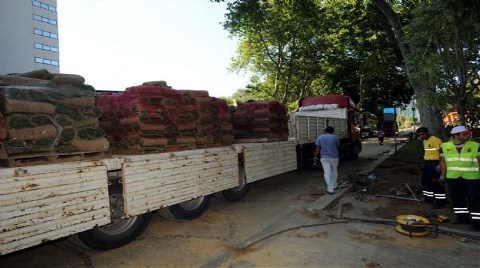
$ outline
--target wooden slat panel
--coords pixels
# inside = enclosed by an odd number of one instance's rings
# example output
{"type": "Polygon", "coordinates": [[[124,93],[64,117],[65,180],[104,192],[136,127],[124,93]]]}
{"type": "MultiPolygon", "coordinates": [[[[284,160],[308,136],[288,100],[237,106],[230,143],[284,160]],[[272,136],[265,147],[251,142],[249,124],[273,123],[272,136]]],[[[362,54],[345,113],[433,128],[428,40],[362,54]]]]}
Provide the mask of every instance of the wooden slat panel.
{"type": "Polygon", "coordinates": [[[222,190],[239,186],[238,157],[234,147],[219,147],[200,150],[193,150],[181,152],[157,154],[155,156],[149,155],[143,155],[139,157],[130,157],[123,163],[125,216],[131,216],[140,214],[209,194],[222,190]]]}
{"type": "Polygon", "coordinates": [[[44,174],[51,175],[52,173],[56,173],[63,170],[69,170],[71,169],[76,170],[80,168],[90,167],[97,166],[104,166],[104,162],[99,160],[97,161],[84,161],[68,162],[56,164],[40,165],[24,167],[10,168],[0,168],[0,178],[2,178],[2,182],[9,183],[7,182],[15,181],[20,178],[28,174],[32,174],[39,175],[44,174]]]}
{"type": "MultiPolygon", "coordinates": [[[[136,192],[140,192],[145,193],[150,189],[145,189],[144,183],[149,183],[151,187],[155,187],[169,189],[169,187],[174,189],[186,183],[187,185],[191,184],[197,187],[203,187],[199,182],[207,181],[209,180],[221,178],[226,174],[235,174],[238,170],[238,165],[229,168],[221,167],[222,172],[220,174],[216,170],[218,169],[198,170],[193,172],[176,174],[169,174],[165,175],[161,174],[162,177],[160,178],[158,173],[153,174],[153,178],[149,180],[144,180],[141,173],[136,174],[139,176],[132,176],[129,182],[129,187],[125,189],[125,193],[132,194],[136,192]]],[[[148,175],[152,175],[150,172],[148,175]]]]}
{"type": "Polygon", "coordinates": [[[103,191],[98,191],[94,188],[101,189],[103,183],[99,182],[95,182],[90,184],[91,189],[86,189],[92,191],[87,191],[83,190],[79,191],[70,191],[65,195],[60,195],[59,197],[53,188],[51,193],[47,193],[47,198],[23,203],[20,201],[24,198],[20,197],[14,198],[19,202],[12,204],[13,199],[10,199],[9,205],[4,205],[4,204],[0,207],[1,219],[7,219],[11,217],[17,217],[34,213],[47,211],[58,208],[62,208],[71,204],[74,205],[83,201],[81,200],[93,195],[95,198],[95,194],[103,194],[103,191]],[[66,200],[65,198],[66,196],[70,197],[66,200]]]}
{"type": "Polygon", "coordinates": [[[246,179],[249,183],[260,180],[264,179],[281,174],[297,169],[296,165],[294,166],[284,166],[272,167],[268,169],[250,169],[249,171],[250,176],[246,179]]]}
{"type": "Polygon", "coordinates": [[[134,166],[140,169],[147,167],[153,170],[160,169],[164,169],[181,166],[185,166],[196,165],[200,163],[205,164],[216,164],[220,163],[223,159],[228,158],[234,158],[235,156],[231,154],[227,154],[224,152],[222,153],[217,153],[208,157],[210,158],[204,158],[204,155],[177,156],[170,154],[160,157],[149,160],[139,160],[137,161],[134,159],[125,160],[124,166],[128,167],[130,162],[134,162],[134,166]]]}
{"type": "Polygon", "coordinates": [[[30,191],[28,195],[22,194],[23,193],[17,194],[14,191],[10,194],[4,194],[0,195],[0,202],[4,208],[5,207],[21,203],[24,204],[30,202],[38,201],[42,201],[48,198],[53,198],[57,196],[72,195],[76,193],[81,189],[86,192],[89,188],[98,187],[102,190],[103,183],[95,179],[91,180],[77,183],[73,183],[69,185],[61,185],[50,188],[51,192],[46,191],[43,189],[38,189],[30,191]]]}
{"type": "Polygon", "coordinates": [[[244,148],[245,166],[245,171],[247,182],[249,183],[263,179],[283,173],[297,169],[295,145],[294,141],[287,141],[283,142],[279,142],[255,144],[243,144],[244,148]]]}
{"type": "Polygon", "coordinates": [[[10,240],[5,240],[2,232],[2,238],[0,238],[0,255],[5,254],[40,244],[46,241],[50,241],[84,231],[91,229],[98,225],[109,224],[109,211],[107,210],[103,214],[98,211],[92,211],[74,216],[65,223],[49,222],[49,225],[42,225],[44,232],[34,236],[30,236],[20,239],[16,239],[16,237],[9,236],[7,231],[7,238],[10,240]],[[62,228],[58,228],[60,224],[62,228]]]}
{"type": "Polygon", "coordinates": [[[91,210],[96,210],[104,208],[105,204],[103,202],[96,200],[92,197],[87,199],[85,198],[79,199],[84,202],[79,202],[74,205],[70,205],[69,210],[65,211],[64,207],[57,208],[44,211],[34,214],[27,214],[17,217],[2,221],[2,230],[13,230],[19,227],[24,227],[55,220],[63,218],[67,214],[80,214],[86,211],[91,210]],[[37,216],[42,215],[42,218],[37,216]]]}
{"type": "MultiPolygon", "coordinates": [[[[132,210],[135,214],[139,213],[143,213],[147,211],[152,211],[147,208],[153,207],[157,210],[159,204],[163,205],[160,208],[180,203],[198,197],[205,195],[205,191],[193,186],[189,188],[182,188],[183,186],[171,188],[170,187],[169,191],[163,187],[157,189],[162,191],[155,193],[157,192],[142,193],[142,195],[135,194],[134,199],[130,201],[129,212],[132,213],[132,210]]],[[[231,181],[227,181],[222,179],[217,180],[218,184],[210,185],[207,192],[216,192],[233,187],[238,186],[238,183],[233,184],[231,181]]],[[[200,182],[198,183],[201,185],[204,183],[200,182]]]]}
{"type": "Polygon", "coordinates": [[[0,195],[10,195],[13,193],[37,190],[49,189],[53,187],[64,185],[69,185],[79,183],[87,183],[96,180],[96,176],[98,172],[102,172],[106,168],[103,166],[99,167],[88,167],[76,169],[64,170],[57,172],[53,172],[49,174],[28,174],[12,177],[16,180],[14,181],[7,179],[0,182],[2,186],[0,190],[0,195]]]}
{"type": "Polygon", "coordinates": [[[326,127],[331,125],[335,130],[335,134],[342,138],[348,138],[348,125],[347,119],[339,118],[333,118],[313,116],[301,115],[295,115],[294,122],[295,138],[296,136],[297,143],[302,144],[309,143],[313,143],[319,135],[323,134],[326,127]]]}
{"type": "Polygon", "coordinates": [[[144,181],[150,180],[154,180],[158,178],[158,173],[162,174],[163,181],[167,184],[174,179],[170,178],[170,176],[176,176],[188,174],[192,174],[195,172],[201,173],[203,169],[204,170],[208,170],[214,168],[222,168],[228,169],[228,168],[237,166],[237,160],[235,155],[235,158],[226,158],[220,161],[215,162],[211,163],[205,163],[201,161],[190,162],[186,165],[179,161],[177,166],[175,166],[177,161],[172,161],[163,165],[162,164],[142,165],[138,166],[132,165],[125,166],[125,176],[134,176],[129,182],[144,181]],[[142,172],[143,176],[135,176],[141,174],[142,172]],[[199,164],[201,167],[200,169],[199,164]]]}
{"type": "Polygon", "coordinates": [[[33,166],[29,167],[0,169],[0,217],[2,228],[0,235],[0,254],[4,254],[39,244],[47,240],[52,240],[90,229],[98,225],[104,225],[110,223],[110,211],[109,204],[106,166],[100,161],[84,161],[78,162],[33,166]]]}

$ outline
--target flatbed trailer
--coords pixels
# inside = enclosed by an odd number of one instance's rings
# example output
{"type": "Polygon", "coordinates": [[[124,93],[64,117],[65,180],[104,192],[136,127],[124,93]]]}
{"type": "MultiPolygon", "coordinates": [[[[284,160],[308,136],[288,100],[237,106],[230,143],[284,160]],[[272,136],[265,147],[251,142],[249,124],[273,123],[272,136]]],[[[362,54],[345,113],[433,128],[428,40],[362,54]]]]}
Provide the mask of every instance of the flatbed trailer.
{"type": "Polygon", "coordinates": [[[229,146],[164,153],[133,155],[116,155],[100,160],[87,160],[7,168],[0,168],[0,218],[1,222],[0,243],[0,255],[6,254],[65,237],[78,245],[98,250],[112,249],[126,244],[137,238],[148,225],[152,212],[159,212],[162,217],[180,220],[189,220],[200,216],[207,210],[213,195],[232,201],[238,201],[247,194],[250,183],[297,169],[295,141],[290,140],[278,142],[245,143],[229,146]]]}

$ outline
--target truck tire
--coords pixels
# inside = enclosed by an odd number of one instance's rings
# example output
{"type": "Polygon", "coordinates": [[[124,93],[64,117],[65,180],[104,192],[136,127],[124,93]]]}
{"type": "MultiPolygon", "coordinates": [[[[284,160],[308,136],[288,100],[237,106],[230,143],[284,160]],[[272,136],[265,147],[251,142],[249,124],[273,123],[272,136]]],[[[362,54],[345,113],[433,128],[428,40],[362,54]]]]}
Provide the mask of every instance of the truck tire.
{"type": "Polygon", "coordinates": [[[250,184],[245,183],[243,184],[238,186],[230,189],[224,190],[220,192],[215,194],[214,196],[216,199],[230,201],[234,202],[239,201],[245,197],[248,193],[250,188],[250,184]]]}
{"type": "Polygon", "coordinates": [[[76,235],[69,237],[70,242],[71,242],[78,246],[85,248],[97,250],[107,250],[116,248],[127,244],[140,236],[149,224],[152,214],[153,213],[145,213],[145,214],[132,217],[128,219],[113,219],[111,224],[95,228],[91,230],[76,234],[76,235]]]}
{"type": "Polygon", "coordinates": [[[111,213],[111,223],[107,225],[98,227],[84,232],[79,233],[69,237],[70,242],[78,246],[85,248],[97,250],[107,250],[119,247],[129,243],[137,238],[141,235],[148,225],[151,219],[152,213],[146,213],[141,215],[137,215],[129,218],[122,218],[123,212],[123,192],[121,180],[119,177],[112,176],[114,177],[109,177],[109,198],[111,213]]]}
{"type": "Polygon", "coordinates": [[[240,181],[239,186],[225,190],[222,191],[214,194],[214,197],[219,200],[224,200],[234,202],[239,201],[245,197],[248,193],[251,185],[246,182],[246,177],[245,173],[244,168],[243,166],[239,166],[239,175],[240,181]]]}
{"type": "Polygon", "coordinates": [[[212,197],[211,195],[207,195],[189,201],[183,202],[179,204],[174,205],[158,210],[159,215],[162,217],[169,220],[192,220],[201,216],[209,208],[211,201],[212,197]]]}

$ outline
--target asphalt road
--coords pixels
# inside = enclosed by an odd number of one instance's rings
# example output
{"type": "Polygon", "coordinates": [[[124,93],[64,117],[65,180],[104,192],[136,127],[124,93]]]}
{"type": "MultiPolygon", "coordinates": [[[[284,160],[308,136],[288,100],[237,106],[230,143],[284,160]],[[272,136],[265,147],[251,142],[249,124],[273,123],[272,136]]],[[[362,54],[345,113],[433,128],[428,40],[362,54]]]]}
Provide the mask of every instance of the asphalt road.
{"type": "MultiPolygon", "coordinates": [[[[325,196],[325,187],[321,170],[298,170],[254,183],[247,197],[238,202],[228,202],[215,200],[208,211],[196,220],[184,222],[167,221],[155,214],[145,233],[137,240],[121,248],[102,252],[83,249],[72,245],[66,240],[61,240],[5,256],[0,257],[0,267],[233,267],[423,267],[480,267],[480,244],[448,236],[413,238],[397,233],[392,226],[388,225],[336,220],[317,212],[333,200],[336,196],[325,196]]],[[[388,138],[384,146],[378,145],[374,139],[366,140],[360,159],[353,161],[347,161],[340,164],[340,178],[345,178],[348,174],[366,172],[388,154],[394,152],[394,144],[388,138]]]]}

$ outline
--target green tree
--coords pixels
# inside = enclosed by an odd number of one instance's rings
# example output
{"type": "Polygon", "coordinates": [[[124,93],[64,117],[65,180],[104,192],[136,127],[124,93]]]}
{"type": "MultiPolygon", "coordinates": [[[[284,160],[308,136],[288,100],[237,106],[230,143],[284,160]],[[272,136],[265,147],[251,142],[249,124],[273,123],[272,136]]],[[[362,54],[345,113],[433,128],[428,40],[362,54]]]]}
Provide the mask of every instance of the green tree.
{"type": "Polygon", "coordinates": [[[309,85],[318,71],[318,54],[321,50],[322,42],[315,38],[314,31],[320,27],[318,17],[320,13],[312,1],[233,1],[228,4],[227,20],[224,25],[231,35],[240,39],[240,44],[237,51],[238,55],[232,65],[233,70],[247,69],[256,74],[256,79],[260,85],[256,89],[262,89],[271,97],[281,102],[291,101],[303,95],[302,91],[309,85]]]}
{"type": "Polygon", "coordinates": [[[358,104],[358,108],[379,114],[382,107],[408,102],[412,94],[412,90],[406,83],[406,75],[401,67],[403,59],[391,31],[385,28],[385,17],[379,16],[379,12],[372,4],[366,5],[358,1],[317,1],[311,0],[271,1],[237,0],[228,2],[227,19],[224,25],[231,35],[240,39],[237,56],[232,65],[234,70],[247,69],[255,75],[252,91],[261,92],[263,96],[273,98],[282,102],[293,102],[300,98],[309,96],[344,93],[351,95],[358,104]]]}
{"type": "Polygon", "coordinates": [[[441,103],[434,103],[440,107],[444,108],[450,103],[459,114],[460,124],[466,125],[466,116],[469,107],[477,110],[480,103],[475,101],[474,94],[479,92],[480,57],[480,21],[480,3],[476,1],[454,0],[432,0],[421,2],[414,11],[412,22],[405,27],[407,40],[410,46],[417,48],[407,57],[408,63],[411,67],[411,80],[423,80],[435,89],[444,98],[436,98],[441,103]]]}
{"type": "Polygon", "coordinates": [[[383,107],[408,103],[413,93],[413,89],[407,85],[407,78],[403,66],[401,53],[396,44],[393,34],[386,25],[386,19],[373,4],[360,1],[326,1],[322,4],[325,9],[326,18],[322,19],[330,21],[326,34],[329,38],[329,42],[332,52],[326,60],[324,76],[322,82],[326,88],[342,88],[343,92],[352,96],[357,103],[357,108],[377,114],[381,113],[383,107]]]}
{"type": "Polygon", "coordinates": [[[388,3],[384,0],[372,0],[388,19],[397,40],[398,45],[406,62],[405,66],[416,95],[418,108],[423,125],[428,127],[435,135],[445,136],[443,125],[441,117],[442,104],[448,104],[448,98],[454,101],[457,109],[465,114],[466,102],[472,94],[478,90],[478,57],[479,27],[478,23],[479,1],[460,0],[462,1],[444,0],[414,1],[392,1],[388,3]],[[408,27],[404,27],[402,22],[401,9],[415,10],[410,16],[411,20],[408,27]],[[448,97],[442,99],[438,96],[448,97]]]}

